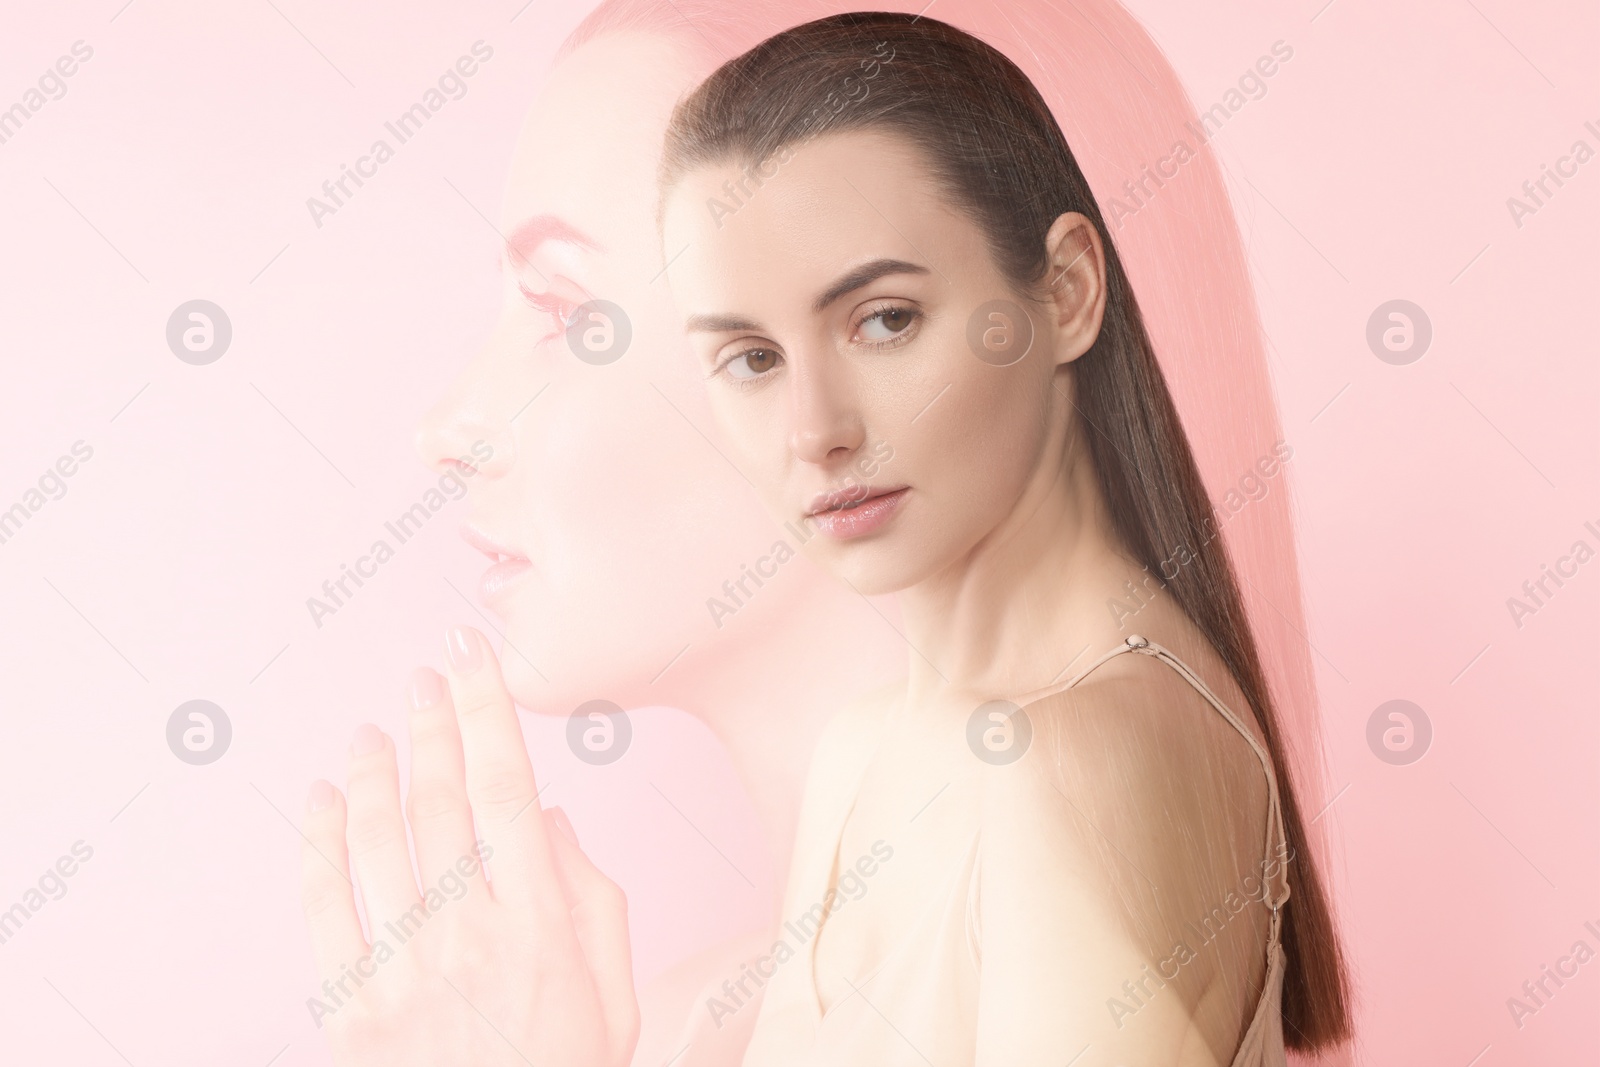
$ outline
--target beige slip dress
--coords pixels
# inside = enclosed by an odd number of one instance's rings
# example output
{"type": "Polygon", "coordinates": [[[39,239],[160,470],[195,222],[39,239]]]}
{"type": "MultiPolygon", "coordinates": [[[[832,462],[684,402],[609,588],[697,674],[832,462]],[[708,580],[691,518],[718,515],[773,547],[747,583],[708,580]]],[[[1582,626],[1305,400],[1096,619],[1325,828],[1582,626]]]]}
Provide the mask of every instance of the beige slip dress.
{"type": "MultiPolygon", "coordinates": [[[[970,1067],[975,1056],[980,968],[976,905],[980,838],[975,834],[960,863],[943,884],[935,886],[908,936],[870,973],[851,983],[856,990],[823,1013],[815,982],[815,937],[811,937],[794,960],[781,968],[765,992],[762,1023],[744,1061],[746,1067],[801,1064],[834,1067],[970,1067]],[[784,1035],[784,1048],[762,1040],[762,1032],[784,1035]],[[891,1004],[892,1017],[881,1012],[876,1004],[891,1004]]],[[[1114,656],[1129,653],[1153,656],[1177,671],[1250,743],[1268,779],[1269,804],[1263,857],[1268,889],[1264,902],[1271,908],[1265,980],[1254,1010],[1230,1067],[1286,1067],[1280,998],[1286,959],[1280,941],[1283,905],[1290,895],[1285,864],[1273,859],[1289,855],[1272,758],[1245,724],[1172,652],[1139,636],[1131,636],[1065,683],[1016,698],[1020,706],[1072,687],[1114,656]]],[[[819,864],[824,883],[810,899],[823,899],[837,870],[839,843],[835,838],[832,862],[819,864]]],[[[853,797],[838,824],[842,829],[855,805],[853,797]]]]}

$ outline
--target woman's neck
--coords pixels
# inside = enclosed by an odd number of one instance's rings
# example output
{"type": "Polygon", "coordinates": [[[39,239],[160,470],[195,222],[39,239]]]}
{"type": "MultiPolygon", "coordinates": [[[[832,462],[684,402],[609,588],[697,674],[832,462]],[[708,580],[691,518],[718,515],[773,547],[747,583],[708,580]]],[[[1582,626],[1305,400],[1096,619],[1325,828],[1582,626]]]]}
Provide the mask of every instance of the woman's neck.
{"type": "Polygon", "coordinates": [[[899,595],[907,637],[914,648],[908,678],[907,707],[920,707],[944,694],[980,694],[985,697],[1024,692],[1048,686],[1089,661],[1089,654],[1124,637],[1106,604],[1124,593],[1124,583],[1140,570],[1120,549],[1087,447],[1078,435],[1070,448],[1052,449],[1062,459],[1041,466],[1008,517],[964,558],[899,595]]]}

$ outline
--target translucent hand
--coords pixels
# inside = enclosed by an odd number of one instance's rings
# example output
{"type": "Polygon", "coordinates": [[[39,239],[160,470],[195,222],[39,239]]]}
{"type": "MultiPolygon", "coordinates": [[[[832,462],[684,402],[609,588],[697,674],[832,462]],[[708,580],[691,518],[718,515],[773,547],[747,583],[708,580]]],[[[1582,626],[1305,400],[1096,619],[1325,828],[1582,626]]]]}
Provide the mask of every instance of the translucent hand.
{"type": "Polygon", "coordinates": [[[561,809],[543,810],[515,708],[489,644],[476,630],[458,626],[447,634],[448,678],[423,668],[413,676],[408,726],[412,745],[410,784],[403,813],[395,746],[377,727],[361,726],[351,747],[347,800],[327,782],[314,783],[308,801],[302,867],[303,906],[322,984],[307,1007],[328,1038],[339,1067],[439,1067],[446,1064],[595,1067],[628,1064],[639,1033],[639,1011],[632,979],[625,896],[584,856],[561,809]],[[366,935],[357,917],[357,891],[369,921],[366,935]],[[416,873],[407,844],[407,821],[415,844],[416,873]]]}

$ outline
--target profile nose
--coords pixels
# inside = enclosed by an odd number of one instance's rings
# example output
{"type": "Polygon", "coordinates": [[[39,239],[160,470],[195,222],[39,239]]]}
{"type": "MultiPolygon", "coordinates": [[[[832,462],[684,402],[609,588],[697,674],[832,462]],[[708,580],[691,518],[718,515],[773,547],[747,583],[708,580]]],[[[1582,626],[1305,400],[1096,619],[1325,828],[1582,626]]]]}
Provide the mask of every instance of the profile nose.
{"type": "Polygon", "coordinates": [[[459,466],[469,467],[490,477],[498,477],[510,469],[515,457],[510,417],[503,391],[491,389],[487,369],[489,353],[481,353],[463,371],[420,421],[415,433],[414,444],[420,460],[430,469],[441,473],[459,466]]]}
{"type": "Polygon", "coordinates": [[[795,360],[793,365],[798,365],[790,377],[791,432],[789,442],[792,453],[806,463],[823,464],[842,448],[847,455],[862,446],[866,434],[855,401],[854,388],[843,368],[831,365],[833,361],[824,356],[820,361],[795,360]]]}

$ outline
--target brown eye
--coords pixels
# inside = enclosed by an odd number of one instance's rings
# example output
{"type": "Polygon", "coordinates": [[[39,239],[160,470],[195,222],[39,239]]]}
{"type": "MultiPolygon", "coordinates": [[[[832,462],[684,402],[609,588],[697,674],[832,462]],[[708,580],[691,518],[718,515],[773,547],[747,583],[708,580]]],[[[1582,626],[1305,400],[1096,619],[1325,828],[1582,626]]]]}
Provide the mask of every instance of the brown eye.
{"type": "Polygon", "coordinates": [[[861,328],[865,341],[882,341],[891,339],[902,332],[914,321],[917,312],[907,307],[888,307],[874,313],[862,321],[861,328]]]}
{"type": "Polygon", "coordinates": [[[779,358],[777,353],[768,349],[751,349],[736,356],[725,365],[731,377],[742,379],[754,378],[775,368],[779,358]]]}

